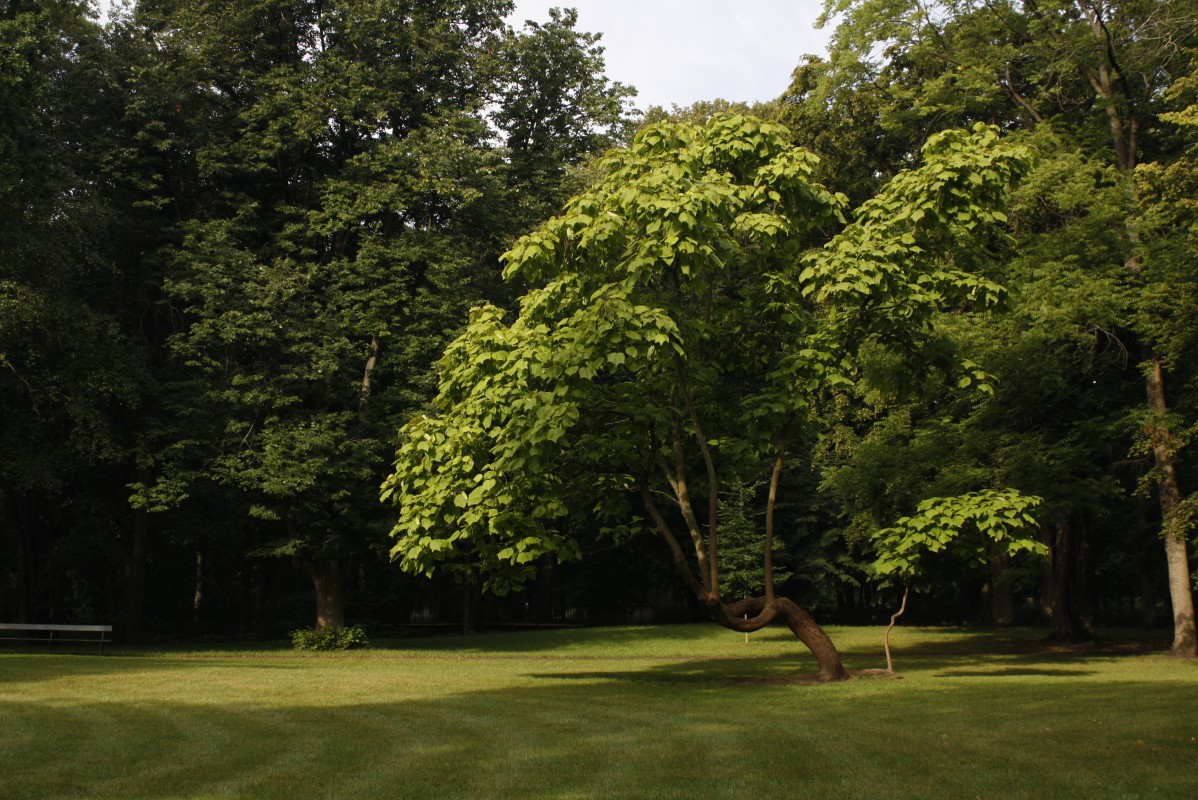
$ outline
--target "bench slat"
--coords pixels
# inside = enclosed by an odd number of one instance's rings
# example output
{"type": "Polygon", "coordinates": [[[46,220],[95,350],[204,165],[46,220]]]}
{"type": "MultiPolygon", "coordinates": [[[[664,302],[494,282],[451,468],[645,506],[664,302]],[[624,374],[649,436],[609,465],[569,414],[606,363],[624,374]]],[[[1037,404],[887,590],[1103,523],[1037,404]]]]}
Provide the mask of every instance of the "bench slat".
{"type": "Polygon", "coordinates": [[[41,631],[96,632],[112,632],[112,625],[80,625],[46,624],[0,623],[0,630],[41,631]]]}

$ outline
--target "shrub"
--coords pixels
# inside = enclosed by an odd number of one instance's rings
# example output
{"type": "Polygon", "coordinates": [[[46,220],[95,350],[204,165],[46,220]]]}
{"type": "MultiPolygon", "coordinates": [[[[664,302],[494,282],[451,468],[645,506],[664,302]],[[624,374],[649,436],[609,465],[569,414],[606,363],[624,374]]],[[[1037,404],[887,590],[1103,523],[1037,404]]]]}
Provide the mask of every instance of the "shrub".
{"type": "Polygon", "coordinates": [[[341,628],[328,628],[322,629],[308,628],[292,631],[290,635],[293,646],[296,650],[319,651],[340,651],[364,648],[369,645],[365,631],[362,627],[357,625],[341,628]]]}

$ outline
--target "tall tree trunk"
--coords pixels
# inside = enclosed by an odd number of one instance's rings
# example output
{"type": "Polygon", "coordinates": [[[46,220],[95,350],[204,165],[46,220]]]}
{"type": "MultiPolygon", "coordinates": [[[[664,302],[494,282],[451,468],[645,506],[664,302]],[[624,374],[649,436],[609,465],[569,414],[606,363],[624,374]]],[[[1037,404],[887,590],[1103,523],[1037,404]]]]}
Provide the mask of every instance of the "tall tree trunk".
{"type": "Polygon", "coordinates": [[[1092,638],[1092,633],[1084,623],[1078,604],[1079,599],[1078,584],[1078,561],[1080,554],[1077,539],[1077,528],[1069,519],[1057,520],[1055,534],[1050,553],[1052,568],[1052,581],[1051,618],[1053,626],[1052,638],[1070,641],[1084,641],[1092,638]]]}
{"type": "MultiPolygon", "coordinates": [[[[1103,4],[1079,0],[1077,5],[1090,25],[1100,55],[1089,77],[1095,93],[1109,120],[1112,144],[1120,171],[1130,183],[1138,161],[1139,134],[1141,123],[1129,82],[1112,43],[1103,4]],[[1120,84],[1122,92],[1116,91],[1115,82],[1120,84]]],[[[1163,368],[1159,357],[1149,346],[1143,360],[1149,409],[1157,421],[1152,436],[1154,462],[1160,476],[1159,497],[1163,520],[1167,523],[1181,498],[1170,447],[1171,433],[1165,421],[1166,404],[1163,368]]],[[[1174,622],[1173,655],[1198,658],[1198,633],[1195,628],[1193,596],[1186,543],[1166,531],[1164,538],[1174,622]]],[[[1131,275],[1138,278],[1141,273],[1141,264],[1133,203],[1125,222],[1129,244],[1124,266],[1131,275]]]]}
{"type": "Polygon", "coordinates": [[[20,508],[20,498],[14,490],[4,487],[0,491],[0,503],[4,515],[5,527],[10,533],[15,554],[16,604],[14,621],[24,623],[32,623],[34,576],[36,572],[36,562],[34,549],[26,522],[20,508]]]}
{"type": "Polygon", "coordinates": [[[198,623],[203,602],[204,586],[203,556],[201,550],[197,547],[195,552],[194,567],[193,600],[193,621],[198,623]]]}
{"type": "Polygon", "coordinates": [[[133,541],[128,563],[126,591],[127,595],[124,640],[126,644],[140,644],[143,638],[146,560],[149,519],[149,513],[141,509],[134,511],[133,530],[133,541]]]}
{"type": "MultiPolygon", "coordinates": [[[[1171,652],[1176,657],[1198,657],[1198,634],[1196,634],[1192,588],[1186,541],[1167,532],[1164,537],[1168,571],[1168,579],[1174,619],[1174,636],[1171,652]]],[[[1151,434],[1154,460],[1159,476],[1159,498],[1162,518],[1167,523],[1180,502],[1181,497],[1170,447],[1170,432],[1158,426],[1151,434]]],[[[1152,357],[1146,370],[1148,401],[1149,408],[1158,419],[1163,419],[1166,410],[1163,372],[1159,358],[1152,357]]]]}
{"type": "Polygon", "coordinates": [[[370,353],[366,362],[360,391],[359,410],[358,416],[360,422],[365,422],[367,415],[368,400],[372,389],[373,373],[377,365],[380,349],[378,337],[372,337],[370,345],[370,353]]]}
{"type": "Polygon", "coordinates": [[[461,631],[462,635],[467,635],[475,632],[475,626],[474,622],[475,618],[476,605],[474,597],[473,584],[469,579],[462,582],[461,603],[461,631]]]}
{"type": "Polygon", "coordinates": [[[1140,579],[1140,626],[1147,629],[1155,628],[1158,624],[1157,605],[1157,586],[1153,566],[1156,562],[1157,549],[1155,541],[1150,548],[1146,546],[1140,549],[1137,558],[1137,566],[1140,579]]]}

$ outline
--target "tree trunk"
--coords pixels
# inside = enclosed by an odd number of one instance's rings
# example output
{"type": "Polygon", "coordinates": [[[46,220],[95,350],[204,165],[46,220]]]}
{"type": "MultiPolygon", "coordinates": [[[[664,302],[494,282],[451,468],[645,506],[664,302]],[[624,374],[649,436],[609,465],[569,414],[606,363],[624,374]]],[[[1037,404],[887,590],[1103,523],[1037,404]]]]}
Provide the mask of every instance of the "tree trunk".
{"type": "Polygon", "coordinates": [[[1154,542],[1151,548],[1146,547],[1142,548],[1137,557],[1137,564],[1140,580],[1140,626],[1147,629],[1155,628],[1158,624],[1157,609],[1157,586],[1153,572],[1153,566],[1157,552],[1156,546],[1154,542]]]}
{"type": "MultiPolygon", "coordinates": [[[[1123,69],[1111,40],[1102,4],[1078,1],[1078,6],[1089,24],[1098,47],[1093,52],[1098,55],[1095,71],[1088,74],[1096,95],[1108,118],[1118,169],[1134,187],[1133,177],[1138,161],[1139,134],[1141,121],[1123,69]],[[1122,92],[1116,91],[1115,80],[1121,82],[1122,92]]],[[[1172,436],[1164,417],[1167,410],[1162,364],[1159,357],[1148,345],[1143,360],[1149,411],[1156,417],[1156,427],[1150,432],[1155,465],[1160,476],[1159,497],[1163,520],[1167,524],[1181,497],[1170,447],[1172,436]]],[[[1173,655],[1198,658],[1198,633],[1195,628],[1193,598],[1186,543],[1166,532],[1164,537],[1174,621],[1173,655]]],[[[1132,276],[1140,277],[1142,264],[1138,250],[1139,236],[1135,228],[1134,202],[1125,219],[1129,247],[1125,257],[1125,267],[1132,276]]]]}
{"type": "Polygon", "coordinates": [[[908,583],[904,588],[900,608],[891,616],[889,624],[885,631],[884,638],[884,649],[887,666],[885,670],[893,676],[894,672],[891,651],[889,643],[891,632],[897,623],[897,619],[904,614],[909,597],[910,587],[908,583]]]}
{"type": "Polygon", "coordinates": [[[1068,519],[1061,519],[1056,522],[1054,539],[1050,551],[1051,566],[1051,603],[1049,607],[1053,629],[1052,638],[1070,641],[1085,641],[1092,638],[1092,632],[1084,622],[1079,606],[1078,578],[1080,549],[1077,544],[1077,529],[1068,519]]]}
{"type": "Polygon", "coordinates": [[[474,632],[474,613],[475,605],[473,595],[473,586],[470,580],[465,580],[462,582],[461,605],[462,609],[461,618],[461,631],[462,635],[467,635],[474,632]]]}
{"type": "Polygon", "coordinates": [[[1010,578],[1006,572],[1010,558],[993,543],[989,548],[988,559],[990,578],[988,583],[989,589],[988,597],[990,608],[990,616],[992,624],[1002,627],[1013,625],[1014,619],[1014,605],[1010,578]]]}
{"type": "Polygon", "coordinates": [[[315,624],[316,630],[339,630],[345,627],[344,606],[344,578],[341,560],[333,559],[327,561],[313,562],[297,557],[296,564],[313,582],[316,608],[315,624]]]}
{"type": "Polygon", "coordinates": [[[198,623],[203,602],[204,585],[203,562],[202,551],[197,547],[195,554],[194,565],[193,614],[193,621],[198,623]]]}
{"type": "Polygon", "coordinates": [[[15,491],[6,487],[0,489],[0,503],[3,507],[5,527],[11,534],[16,558],[15,573],[17,594],[14,621],[22,623],[35,622],[32,618],[34,576],[36,572],[36,560],[32,541],[19,506],[19,497],[15,491]]]}
{"type": "Polygon", "coordinates": [[[133,529],[133,540],[127,570],[127,598],[124,640],[126,644],[140,644],[143,638],[146,560],[149,518],[148,512],[138,509],[134,512],[133,529]]]}
{"type": "MultiPolygon", "coordinates": [[[[1191,579],[1188,559],[1187,542],[1167,532],[1164,537],[1168,571],[1168,580],[1174,620],[1174,636],[1171,652],[1175,656],[1192,658],[1198,656],[1198,633],[1196,633],[1191,579]]],[[[1181,496],[1170,446],[1171,436],[1169,430],[1160,425],[1151,432],[1154,461],[1159,474],[1159,499],[1163,522],[1167,523],[1180,502],[1181,496]]],[[[1167,410],[1162,366],[1159,358],[1151,353],[1146,376],[1149,409],[1161,420],[1167,410]]]]}
{"type": "Polygon", "coordinates": [[[718,602],[708,604],[709,609],[718,624],[735,631],[750,632],[762,629],[776,619],[781,619],[810,651],[817,661],[819,678],[824,681],[837,681],[846,680],[850,677],[833,642],[809,614],[788,598],[778,597],[768,602],[762,597],[743,600],[729,604],[718,602]]]}

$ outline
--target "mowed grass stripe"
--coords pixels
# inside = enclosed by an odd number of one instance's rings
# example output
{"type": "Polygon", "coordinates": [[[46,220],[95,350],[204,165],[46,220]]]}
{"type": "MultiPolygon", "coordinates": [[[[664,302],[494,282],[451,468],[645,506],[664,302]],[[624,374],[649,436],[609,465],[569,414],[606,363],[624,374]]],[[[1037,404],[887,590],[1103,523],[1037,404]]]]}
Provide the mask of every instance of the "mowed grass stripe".
{"type": "MultiPolygon", "coordinates": [[[[575,631],[397,642],[364,654],[312,657],[245,650],[112,657],[0,654],[0,797],[188,798],[713,797],[1173,797],[1194,795],[1191,765],[1198,754],[1198,667],[1156,654],[1036,653],[1037,630],[1006,633],[904,629],[895,645],[902,680],[864,680],[825,686],[778,685],[770,681],[814,666],[782,632],[764,632],[745,649],[742,637],[702,625],[650,630],[575,631]]],[[[877,666],[878,630],[833,630],[853,668],[877,666]]]]}

